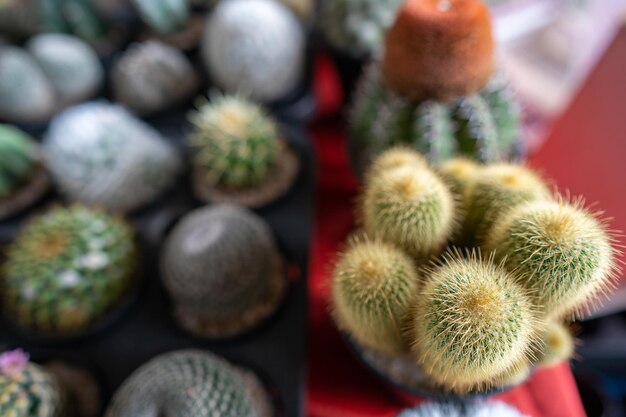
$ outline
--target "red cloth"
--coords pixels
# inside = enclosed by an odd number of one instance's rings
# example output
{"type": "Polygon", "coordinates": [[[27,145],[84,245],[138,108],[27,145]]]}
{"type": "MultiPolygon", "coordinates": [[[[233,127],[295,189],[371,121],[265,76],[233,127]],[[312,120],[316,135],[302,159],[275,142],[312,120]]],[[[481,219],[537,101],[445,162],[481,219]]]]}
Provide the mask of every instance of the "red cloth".
{"type": "MultiPolygon", "coordinates": [[[[341,122],[337,120],[326,120],[315,125],[311,130],[318,157],[317,198],[310,262],[309,281],[309,325],[308,340],[309,362],[306,405],[306,415],[310,417],[391,417],[410,405],[395,394],[357,362],[345,346],[328,314],[329,287],[328,276],[337,252],[353,227],[353,209],[357,186],[357,181],[349,167],[344,145],[345,137],[341,122]]],[[[495,397],[513,405],[530,417],[581,417],[585,415],[573,377],[567,365],[563,364],[550,369],[537,372],[530,381],[515,389],[495,397]]],[[[339,89],[337,78],[329,66],[329,61],[322,56],[317,74],[323,76],[316,85],[318,94],[333,94],[321,98],[325,115],[332,114],[330,106],[337,109],[341,102],[341,95],[332,93],[339,89]]]]}

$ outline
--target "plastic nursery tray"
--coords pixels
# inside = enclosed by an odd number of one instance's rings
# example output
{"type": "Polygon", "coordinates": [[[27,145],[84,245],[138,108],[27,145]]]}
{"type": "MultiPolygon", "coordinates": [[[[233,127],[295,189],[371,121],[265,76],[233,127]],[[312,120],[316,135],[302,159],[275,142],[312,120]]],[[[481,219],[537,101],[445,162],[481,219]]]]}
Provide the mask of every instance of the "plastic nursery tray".
{"type": "MultiPolygon", "coordinates": [[[[102,382],[106,404],[114,392],[133,371],[156,355],[175,350],[192,348],[209,350],[257,372],[262,380],[268,385],[279,406],[277,416],[302,416],[304,386],[306,314],[307,308],[306,285],[307,260],[312,212],[313,160],[311,145],[303,128],[292,124],[283,124],[284,135],[301,157],[301,170],[297,181],[287,195],[256,212],[269,222],[277,241],[290,264],[292,281],[287,296],[278,312],[264,324],[249,333],[234,339],[216,342],[203,340],[186,333],[176,325],[170,313],[170,305],[161,284],[158,269],[158,253],[163,236],[179,216],[202,204],[192,198],[187,175],[181,178],[176,187],[152,206],[130,215],[141,239],[146,243],[142,274],[144,279],[137,297],[130,307],[102,329],[78,339],[46,341],[15,332],[5,321],[0,321],[0,348],[22,348],[31,353],[34,359],[64,359],[92,368],[102,382]]],[[[10,242],[20,223],[58,198],[52,191],[47,198],[24,215],[0,222],[0,245],[10,242]]],[[[155,127],[181,147],[187,126],[182,113],[161,120],[155,127]]]]}

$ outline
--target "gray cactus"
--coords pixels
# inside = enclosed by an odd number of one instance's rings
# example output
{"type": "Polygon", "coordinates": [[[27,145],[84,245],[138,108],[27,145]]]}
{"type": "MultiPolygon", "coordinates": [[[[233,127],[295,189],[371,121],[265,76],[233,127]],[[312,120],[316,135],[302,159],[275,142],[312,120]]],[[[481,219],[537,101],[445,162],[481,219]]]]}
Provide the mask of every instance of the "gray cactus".
{"type": "Polygon", "coordinates": [[[182,167],[181,159],[173,147],[155,129],[138,119],[121,107],[102,101],[80,104],[66,110],[52,121],[44,141],[44,151],[48,167],[57,186],[69,199],[102,206],[113,211],[130,211],[150,203],[174,183],[182,167]]]}
{"type": "Polygon", "coordinates": [[[161,268],[162,278],[174,302],[177,316],[182,325],[192,331],[208,337],[228,337],[244,331],[272,313],[278,305],[286,282],[283,264],[269,228],[262,219],[250,211],[235,206],[218,205],[198,209],[185,216],[167,238],[161,257],[161,268]]]}

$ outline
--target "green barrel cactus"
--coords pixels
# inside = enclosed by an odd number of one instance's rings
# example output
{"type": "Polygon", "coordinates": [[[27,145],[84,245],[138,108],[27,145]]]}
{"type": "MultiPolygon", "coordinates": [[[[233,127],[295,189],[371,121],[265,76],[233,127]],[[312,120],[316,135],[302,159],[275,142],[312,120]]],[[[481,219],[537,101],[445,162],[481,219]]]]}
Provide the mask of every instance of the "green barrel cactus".
{"type": "Polygon", "coordinates": [[[438,403],[434,402],[424,404],[412,409],[403,411],[396,417],[527,417],[515,408],[502,402],[496,401],[481,401],[477,402],[459,403],[461,402],[442,402],[438,403]]]}
{"type": "Polygon", "coordinates": [[[356,92],[356,96],[350,116],[350,153],[354,169],[360,176],[378,153],[390,147],[398,145],[410,146],[421,152],[432,162],[439,163],[456,156],[466,156],[482,161],[492,161],[514,159],[519,151],[520,129],[520,109],[501,77],[496,76],[481,90],[471,95],[459,97],[451,102],[441,102],[433,100],[412,101],[386,87],[382,81],[379,64],[375,62],[365,73],[356,92]]]}
{"type": "Polygon", "coordinates": [[[363,225],[369,235],[396,244],[418,259],[425,260],[441,251],[449,239],[454,228],[454,203],[451,193],[440,178],[429,167],[414,165],[384,171],[371,180],[365,187],[362,208],[363,225]]]}
{"type": "Polygon", "coordinates": [[[571,332],[568,327],[557,321],[549,321],[541,334],[540,341],[537,350],[537,364],[542,367],[550,367],[562,361],[566,361],[573,357],[575,346],[575,342],[571,332]]]}
{"type": "Polygon", "coordinates": [[[539,306],[548,316],[560,316],[581,313],[588,307],[593,298],[605,292],[611,285],[611,280],[615,272],[615,250],[612,245],[612,235],[602,221],[577,203],[571,204],[561,201],[536,201],[519,206],[505,215],[500,217],[486,238],[484,245],[485,251],[495,251],[496,259],[501,260],[507,268],[514,273],[518,282],[533,293],[539,306]]]}
{"type": "Polygon", "coordinates": [[[435,266],[416,297],[416,306],[411,326],[413,337],[412,348],[418,362],[434,381],[452,392],[462,393],[488,388],[493,384],[493,380],[505,372],[509,372],[530,357],[530,350],[538,326],[532,303],[523,288],[517,285],[505,269],[472,253],[467,257],[462,257],[458,254],[447,254],[439,265],[435,266]]]}
{"type": "Polygon", "coordinates": [[[217,339],[235,336],[248,330],[271,315],[279,305],[287,285],[285,265],[268,226],[262,219],[249,210],[229,205],[215,205],[198,209],[185,216],[175,227],[164,243],[160,262],[162,279],[173,301],[175,315],[182,327],[201,336],[217,339]]]}
{"type": "Polygon", "coordinates": [[[265,388],[256,376],[249,371],[236,367],[225,360],[208,352],[196,350],[181,350],[160,355],[142,366],[131,375],[116,392],[106,412],[104,417],[170,416],[183,417],[270,417],[274,415],[274,411],[265,388]]]}
{"type": "Polygon", "coordinates": [[[24,132],[12,126],[0,124],[0,204],[3,200],[7,200],[28,183],[38,171],[40,164],[36,143],[31,137],[24,132]]]}
{"type": "Polygon", "coordinates": [[[29,361],[27,354],[20,350],[4,352],[0,354],[0,414],[4,417],[65,417],[66,413],[63,393],[55,377],[43,368],[29,361]]]}
{"type": "Polygon", "coordinates": [[[148,25],[161,34],[171,34],[183,29],[189,18],[190,12],[189,2],[185,0],[131,0],[141,17],[148,25]]]}
{"type": "Polygon", "coordinates": [[[414,299],[418,286],[418,275],[410,257],[395,246],[378,241],[364,238],[354,240],[340,257],[335,268],[332,279],[332,307],[335,320],[339,326],[364,346],[391,354],[408,352],[409,344],[404,334],[405,320],[414,303],[414,299]]]}
{"type": "Polygon", "coordinates": [[[392,25],[398,9],[403,2],[402,0],[326,0],[321,2],[318,25],[326,40],[330,45],[355,57],[367,56],[379,50],[382,45],[384,31],[392,25]]]}
{"type": "Polygon", "coordinates": [[[1,276],[2,306],[9,318],[18,326],[45,333],[59,335],[76,333],[87,329],[117,305],[127,293],[136,277],[137,251],[132,230],[125,222],[104,212],[78,205],[68,207],[56,207],[34,219],[21,230],[18,236],[8,249],[1,276]]]}

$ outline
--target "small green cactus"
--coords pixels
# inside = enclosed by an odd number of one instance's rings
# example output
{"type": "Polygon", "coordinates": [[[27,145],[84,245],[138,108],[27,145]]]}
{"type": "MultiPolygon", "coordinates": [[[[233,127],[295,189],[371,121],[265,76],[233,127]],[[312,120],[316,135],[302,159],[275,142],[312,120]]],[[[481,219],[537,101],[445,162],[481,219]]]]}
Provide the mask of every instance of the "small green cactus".
{"type": "Polygon", "coordinates": [[[537,364],[542,367],[550,367],[562,361],[566,361],[573,357],[575,347],[575,342],[571,332],[566,326],[559,322],[555,321],[549,321],[541,334],[540,343],[537,350],[537,364]]]}
{"type": "Polygon", "coordinates": [[[450,189],[455,200],[457,209],[456,218],[458,227],[454,234],[453,242],[462,241],[462,232],[461,228],[465,221],[469,205],[468,200],[468,191],[475,177],[481,168],[480,164],[472,160],[464,157],[456,157],[445,162],[438,167],[438,172],[450,189]]]}
{"type": "Polygon", "coordinates": [[[339,326],[346,331],[360,343],[370,348],[389,353],[400,353],[409,351],[408,342],[403,333],[405,327],[404,320],[412,307],[418,284],[418,276],[411,259],[404,253],[392,245],[378,241],[362,238],[353,240],[344,254],[342,254],[334,270],[332,281],[332,306],[335,320],[339,326]]]}
{"type": "Polygon", "coordinates": [[[65,417],[64,404],[64,398],[59,385],[54,376],[49,373],[40,366],[28,361],[28,355],[19,350],[0,353],[0,414],[4,417],[65,417]]]}
{"type": "Polygon", "coordinates": [[[203,105],[190,117],[195,129],[188,140],[193,152],[193,165],[207,183],[233,189],[251,188],[263,182],[275,166],[280,155],[282,144],[276,123],[268,117],[260,107],[245,99],[239,97],[214,95],[209,103],[203,105]]]}
{"type": "Polygon", "coordinates": [[[39,165],[39,158],[37,154],[37,146],[32,138],[22,131],[12,126],[0,124],[0,202],[10,197],[30,180],[36,172],[39,165]]]}
{"type": "Polygon", "coordinates": [[[412,331],[414,336],[412,348],[419,363],[434,381],[455,392],[462,393],[491,386],[494,379],[505,372],[509,372],[529,357],[537,326],[537,320],[530,300],[522,288],[517,285],[505,269],[493,264],[490,259],[485,261],[473,253],[464,259],[458,254],[445,254],[442,263],[434,267],[428,279],[417,295],[412,331]]]}
{"type": "Polygon", "coordinates": [[[162,34],[171,34],[183,28],[189,19],[190,12],[189,3],[185,0],[132,0],[135,7],[144,21],[154,29],[162,34]]]}
{"type": "Polygon", "coordinates": [[[486,166],[478,171],[468,187],[465,199],[466,216],[463,226],[464,241],[468,244],[480,244],[493,225],[496,220],[518,205],[529,201],[550,199],[550,191],[542,179],[535,173],[529,169],[519,165],[506,163],[497,163],[486,166]]]}
{"type": "Polygon", "coordinates": [[[365,186],[362,212],[364,227],[369,236],[380,237],[385,241],[396,244],[418,259],[423,260],[439,253],[447,242],[454,227],[454,203],[451,193],[440,178],[430,168],[413,165],[384,171],[374,178],[365,186]]]}
{"type": "Polygon", "coordinates": [[[514,158],[518,152],[520,135],[520,116],[518,106],[509,93],[504,82],[497,76],[484,89],[470,96],[461,97],[450,103],[431,101],[411,101],[393,92],[382,83],[379,66],[375,65],[367,70],[357,91],[350,118],[350,147],[353,166],[358,174],[362,174],[375,156],[387,148],[398,145],[410,146],[421,152],[432,162],[439,163],[456,156],[464,155],[483,161],[494,161],[514,158]]]}
{"type": "Polygon", "coordinates": [[[46,333],[57,334],[73,333],[87,328],[115,306],[126,293],[134,278],[137,253],[131,229],[125,222],[104,212],[78,205],[67,207],[56,207],[30,222],[20,233],[8,250],[1,277],[2,305],[9,317],[19,325],[46,333]]]}
{"type": "Polygon", "coordinates": [[[266,391],[256,376],[249,371],[236,367],[225,360],[208,352],[196,350],[184,350],[164,354],[153,359],[139,368],[123,383],[114,396],[106,412],[105,417],[170,416],[183,417],[269,417],[275,414],[266,391]]]}
{"type": "Polygon", "coordinates": [[[606,226],[591,213],[584,209],[580,203],[569,204],[561,199],[560,201],[536,201],[519,206],[504,216],[500,217],[487,237],[484,246],[485,251],[495,251],[497,259],[502,259],[507,269],[514,272],[518,282],[534,294],[539,305],[545,313],[551,316],[559,316],[580,313],[594,297],[606,291],[610,286],[610,281],[615,271],[615,250],[612,246],[612,237],[606,226]]]}

